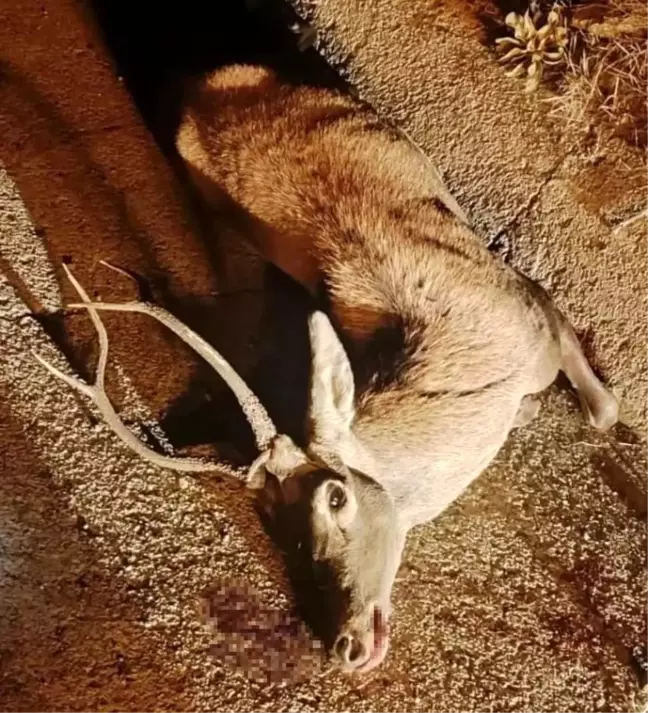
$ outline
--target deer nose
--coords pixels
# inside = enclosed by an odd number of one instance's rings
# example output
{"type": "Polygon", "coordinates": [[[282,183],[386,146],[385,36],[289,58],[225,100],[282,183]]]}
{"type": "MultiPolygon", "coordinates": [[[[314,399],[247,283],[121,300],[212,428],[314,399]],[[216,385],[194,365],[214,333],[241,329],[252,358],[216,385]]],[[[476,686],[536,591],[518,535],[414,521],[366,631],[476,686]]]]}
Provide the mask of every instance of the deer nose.
{"type": "Polygon", "coordinates": [[[367,661],[369,654],[368,648],[359,636],[349,633],[340,635],[337,640],[334,647],[334,651],[336,656],[345,666],[354,668],[358,667],[367,661]]]}

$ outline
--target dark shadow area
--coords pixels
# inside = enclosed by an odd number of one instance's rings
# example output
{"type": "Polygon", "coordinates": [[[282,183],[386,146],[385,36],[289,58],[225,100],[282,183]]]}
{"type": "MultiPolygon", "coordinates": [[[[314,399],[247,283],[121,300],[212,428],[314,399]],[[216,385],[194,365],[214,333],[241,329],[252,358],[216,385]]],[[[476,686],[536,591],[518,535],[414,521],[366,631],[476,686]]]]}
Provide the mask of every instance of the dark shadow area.
{"type": "Polygon", "coordinates": [[[647,501],[645,489],[646,474],[645,465],[642,459],[637,457],[645,446],[638,435],[620,422],[614,429],[614,438],[609,440],[608,449],[592,449],[591,460],[600,475],[610,488],[615,491],[626,504],[631,512],[641,520],[645,520],[647,512],[647,501]]]}
{"type": "MultiPolygon", "coordinates": [[[[142,117],[178,175],[184,189],[183,202],[196,228],[213,275],[222,276],[251,254],[240,246],[232,258],[232,237],[224,240],[186,181],[174,149],[174,136],[181,109],[184,80],[229,63],[262,63],[276,69],[287,81],[344,88],[344,83],[312,47],[301,52],[294,26],[298,19],[290,7],[281,0],[226,0],[216,3],[190,2],[162,4],[149,2],[135,4],[121,0],[90,0],[85,4],[96,19],[115,62],[116,70],[131,94],[142,117]]],[[[150,285],[150,295],[217,347],[236,366],[236,356],[228,347],[237,303],[263,302],[263,316],[257,323],[259,333],[246,339],[253,342],[261,352],[244,376],[269,410],[281,430],[302,441],[309,365],[305,317],[312,306],[302,289],[272,266],[263,266],[263,293],[243,295],[246,285],[234,285],[235,294],[227,294],[228,285],[215,296],[184,295],[179,300],[161,270],[147,268],[147,274],[139,276],[150,285]],[[227,321],[214,316],[220,313],[227,321]]],[[[254,444],[233,397],[198,359],[189,385],[165,412],[161,424],[177,447],[217,442],[234,442],[245,460],[254,456],[254,444]]]]}
{"type": "Polygon", "coordinates": [[[146,0],[137,4],[125,0],[87,0],[88,6],[96,16],[105,40],[115,60],[118,73],[122,76],[144,119],[165,153],[173,153],[173,135],[179,119],[183,80],[230,63],[259,63],[272,67],[289,81],[331,86],[344,86],[338,76],[311,47],[300,52],[295,25],[298,19],[293,10],[283,0],[222,0],[211,2],[173,0],[165,4],[146,0]]]}

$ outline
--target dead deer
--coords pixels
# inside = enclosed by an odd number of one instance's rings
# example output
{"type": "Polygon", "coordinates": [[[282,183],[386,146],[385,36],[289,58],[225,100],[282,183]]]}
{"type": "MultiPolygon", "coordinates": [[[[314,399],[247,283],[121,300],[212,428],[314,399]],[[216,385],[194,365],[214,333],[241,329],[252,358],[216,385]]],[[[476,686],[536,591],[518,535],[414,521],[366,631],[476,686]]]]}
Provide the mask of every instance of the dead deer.
{"type": "MultiPolygon", "coordinates": [[[[190,179],[215,217],[231,216],[261,255],[322,299],[329,319],[320,312],[311,318],[312,383],[309,415],[310,451],[334,455],[347,467],[365,473],[395,505],[400,532],[436,517],[488,466],[513,428],[531,420],[538,406],[529,396],[547,388],[562,369],[578,393],[584,413],[594,427],[605,430],[617,422],[618,401],[592,372],[570,324],[543,289],[492,255],[469,228],[465,217],[419,149],[381,123],[371,109],[334,90],[283,84],[273,72],[262,67],[237,65],[223,68],[189,86],[176,144],[190,179]]],[[[355,647],[348,642],[371,642],[376,603],[384,616],[389,602],[369,594],[376,558],[371,558],[359,533],[396,523],[375,506],[354,530],[342,525],[343,566],[337,574],[340,586],[351,588],[353,618],[340,623],[337,654],[345,666],[362,668],[372,655],[371,644],[355,647]]],[[[396,568],[386,555],[384,578],[392,578],[396,568]]],[[[394,551],[400,551],[401,535],[394,540],[394,551]]]]}
{"type": "MultiPolygon", "coordinates": [[[[100,310],[140,313],[154,318],[180,338],[207,362],[232,390],[252,429],[260,454],[247,471],[245,481],[266,517],[282,521],[281,539],[288,544],[300,570],[306,569],[318,590],[335,593],[327,609],[317,613],[326,622],[319,628],[325,641],[340,627],[343,633],[335,638],[335,651],[349,662],[345,668],[366,671],[381,662],[387,652],[390,591],[399,565],[406,532],[401,526],[393,499],[376,481],[345,465],[331,454],[324,460],[316,450],[300,449],[288,435],[278,433],[264,406],[235,371],[211,345],[167,311],[155,305],[141,302],[114,303],[92,302],[67,265],[62,267],[83,302],[68,305],[68,309],[87,309],[98,335],[100,348],[94,385],[88,384],[66,374],[35,352],[34,357],[56,377],[93,400],[106,422],[119,438],[141,457],[160,467],[187,473],[217,472],[236,477],[240,475],[227,464],[161,454],[140,441],[119,418],[105,390],[105,373],[108,357],[108,335],[99,315],[100,310]],[[368,601],[372,603],[370,637],[365,615],[368,601]],[[358,582],[362,582],[362,593],[357,590],[358,582]]],[[[316,312],[310,318],[311,334],[323,343],[315,347],[325,349],[337,340],[328,320],[322,313],[316,312]]]]}
{"type": "Polygon", "coordinates": [[[491,255],[466,224],[464,216],[417,149],[382,125],[370,110],[330,90],[283,85],[268,69],[236,66],[215,72],[191,89],[176,144],[195,186],[215,216],[232,218],[262,255],[323,300],[327,310],[310,315],[311,376],[307,446],[303,452],[286,435],[278,436],[261,404],[212,347],[163,310],[135,303],[124,305],[90,303],[77,282],[77,288],[103,342],[96,387],[88,387],[49,367],[56,375],[92,397],[116,432],[142,455],[165,467],[202,470],[207,464],[169,459],[149,450],[121,425],[102,388],[107,340],[96,310],[142,311],[161,321],[205,358],[234,390],[256,433],[261,455],[249,470],[248,483],[255,488],[267,516],[288,528],[293,553],[306,565],[319,592],[318,612],[331,623],[326,642],[342,668],[362,673],[381,663],[387,650],[392,589],[407,533],[414,525],[434,519],[487,467],[513,429],[532,418],[538,406],[527,397],[548,387],[562,368],[579,394],[583,410],[594,427],[605,429],[617,422],[617,401],[592,372],[571,326],[542,289],[491,255]]]}

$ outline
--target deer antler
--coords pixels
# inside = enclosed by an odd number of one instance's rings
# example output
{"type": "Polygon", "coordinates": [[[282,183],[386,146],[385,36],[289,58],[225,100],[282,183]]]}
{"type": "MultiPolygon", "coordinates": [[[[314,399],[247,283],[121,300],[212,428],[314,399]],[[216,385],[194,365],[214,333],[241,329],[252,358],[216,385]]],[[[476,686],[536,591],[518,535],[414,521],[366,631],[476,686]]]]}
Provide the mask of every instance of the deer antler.
{"type": "Polygon", "coordinates": [[[92,399],[111,428],[122,441],[143,458],[161,467],[183,472],[204,472],[219,469],[219,465],[192,458],[176,458],[157,453],[139,440],[120,420],[105,391],[105,372],[108,354],[108,336],[97,310],[136,312],[151,316],[168,328],[206,360],[225,381],[234,393],[246,416],[254,433],[257,445],[263,456],[271,447],[277,436],[277,431],[267,412],[258,399],[234,370],[213,347],[172,315],[161,308],[145,303],[135,302],[116,304],[92,302],[83,288],[67,266],[63,265],[66,274],[83,301],[68,306],[74,309],[87,309],[99,337],[100,352],[96,372],[95,382],[92,386],[65,374],[38,354],[34,353],[35,358],[54,375],[64,382],[92,399]]]}

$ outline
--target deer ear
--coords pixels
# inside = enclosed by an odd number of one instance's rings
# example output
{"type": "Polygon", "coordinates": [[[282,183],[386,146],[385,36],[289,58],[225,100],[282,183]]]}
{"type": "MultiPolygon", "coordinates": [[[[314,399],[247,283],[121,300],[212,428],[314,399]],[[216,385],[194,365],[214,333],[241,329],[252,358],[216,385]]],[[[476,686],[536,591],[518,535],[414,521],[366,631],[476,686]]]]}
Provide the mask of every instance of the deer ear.
{"type": "Polygon", "coordinates": [[[355,391],[353,375],[347,355],[328,317],[322,311],[315,311],[309,319],[309,331],[311,351],[311,375],[309,417],[311,433],[311,439],[323,443],[334,443],[340,435],[350,429],[355,413],[354,405],[355,391]]]}

